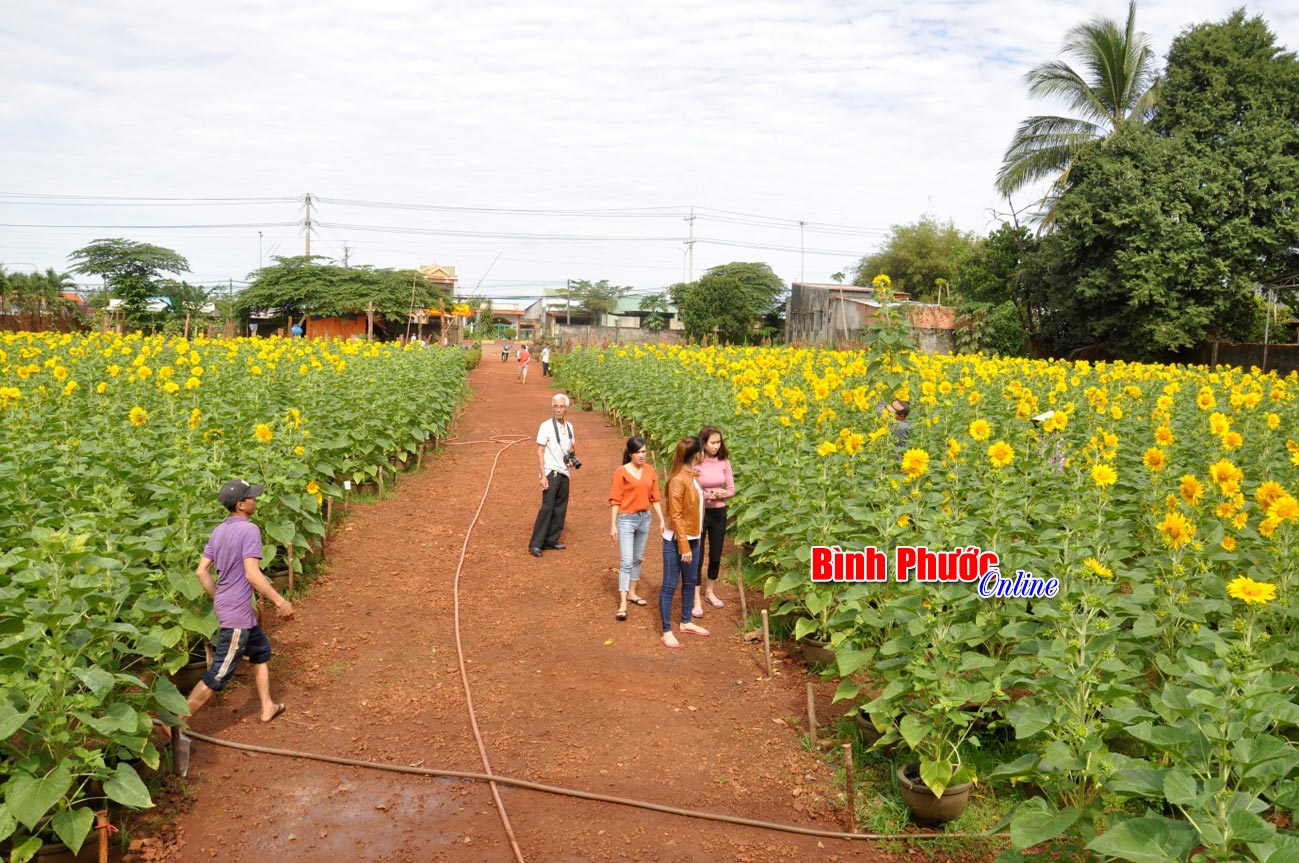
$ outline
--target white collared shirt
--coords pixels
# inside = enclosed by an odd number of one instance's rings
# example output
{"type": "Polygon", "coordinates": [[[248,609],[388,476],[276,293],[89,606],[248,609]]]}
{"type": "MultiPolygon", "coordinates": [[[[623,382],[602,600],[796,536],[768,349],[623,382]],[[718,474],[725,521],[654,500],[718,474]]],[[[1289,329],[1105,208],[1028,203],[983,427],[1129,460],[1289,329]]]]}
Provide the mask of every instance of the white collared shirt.
{"type": "Polygon", "coordinates": [[[542,422],[537,433],[536,443],[540,446],[544,446],[544,468],[547,473],[553,471],[567,475],[568,471],[562,456],[574,447],[573,428],[571,423],[557,421],[552,418],[542,422]],[[557,424],[561,436],[557,439],[555,433],[557,424]]]}

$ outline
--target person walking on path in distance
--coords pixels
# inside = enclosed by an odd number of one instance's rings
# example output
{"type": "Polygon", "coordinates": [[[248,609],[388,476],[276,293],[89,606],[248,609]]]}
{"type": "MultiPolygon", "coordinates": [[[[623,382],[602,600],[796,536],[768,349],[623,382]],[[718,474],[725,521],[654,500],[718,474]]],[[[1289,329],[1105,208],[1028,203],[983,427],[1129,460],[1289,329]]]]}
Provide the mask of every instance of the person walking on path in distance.
{"type": "MultiPolygon", "coordinates": [[[[267,599],[285,620],[293,617],[294,607],[276,591],[261,571],[262,545],[261,530],[249,519],[256,512],[257,498],[265,490],[263,485],[251,485],[244,480],[232,480],[222,485],[217,498],[231,515],[214,529],[200,559],[196,575],[205,592],[212,598],[219,629],[211,666],[189,694],[187,700],[191,717],[209,701],[214,693],[222,690],[235,671],[241,659],[246,657],[253,665],[256,690],[261,705],[260,720],[264,723],[272,721],[285,710],[285,705],[272,700],[268,662],[272,654],[270,643],[258,622],[253,603],[254,592],[267,599]],[[211,574],[214,565],[217,573],[215,584],[211,574]]],[[[182,776],[188,770],[189,739],[177,729],[173,741],[173,769],[182,776]]]]}
{"type": "Polygon", "coordinates": [[[620,622],[627,619],[627,602],[642,606],[648,603],[636,593],[645,550],[652,523],[650,513],[651,508],[657,513],[661,529],[666,527],[660,502],[661,496],[654,468],[646,464],[647,448],[645,438],[634,436],[627,440],[621,466],[614,472],[609,499],[611,510],[611,536],[619,546],[620,558],[618,581],[620,604],[615,616],[620,622]]]}
{"type": "Polygon", "coordinates": [[[526,379],[529,363],[530,365],[531,355],[526,344],[519,345],[517,361],[518,365],[517,381],[521,383],[526,383],[526,379]]]}
{"type": "Polygon", "coordinates": [[[538,477],[542,494],[542,503],[536,518],[529,546],[530,553],[535,557],[541,557],[544,550],[562,550],[567,547],[559,541],[564,527],[569,493],[569,465],[580,469],[580,463],[575,456],[573,428],[565,419],[571,402],[566,394],[558,393],[551,400],[552,418],[542,422],[537,433],[538,477]]]}
{"type": "Polygon", "coordinates": [[[503,363],[508,361],[511,348],[510,344],[507,342],[502,345],[501,351],[501,362],[503,363]]]}
{"type": "Polygon", "coordinates": [[[663,532],[663,577],[659,600],[663,646],[674,649],[681,647],[671,628],[671,604],[679,579],[682,583],[680,631],[699,636],[710,636],[710,631],[692,622],[693,595],[697,581],[699,544],[703,522],[702,491],[695,477],[695,470],[702,457],[702,448],[698,438],[692,436],[680,440],[676,447],[667,485],[667,525],[663,532]]]}
{"type": "Polygon", "coordinates": [[[718,580],[727,520],[727,501],[735,495],[735,486],[728,452],[720,429],[706,425],[700,432],[699,438],[703,446],[703,457],[698,470],[698,480],[704,496],[704,516],[700,550],[701,557],[706,549],[708,564],[706,590],[703,586],[704,578],[697,579],[701,586],[696,587],[692,615],[696,617],[704,617],[703,600],[716,609],[724,607],[724,602],[716,596],[715,590],[718,580]]]}
{"type": "Polygon", "coordinates": [[[551,377],[549,368],[550,364],[550,349],[549,345],[544,345],[540,356],[540,360],[542,367],[542,371],[543,377],[551,377]]]}

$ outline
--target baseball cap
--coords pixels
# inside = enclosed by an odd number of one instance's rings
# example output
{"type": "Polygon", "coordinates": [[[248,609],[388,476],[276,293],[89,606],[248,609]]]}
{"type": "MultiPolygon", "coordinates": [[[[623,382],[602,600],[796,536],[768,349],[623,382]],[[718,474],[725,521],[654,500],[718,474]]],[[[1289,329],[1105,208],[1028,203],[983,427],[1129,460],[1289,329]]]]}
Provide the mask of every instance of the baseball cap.
{"type": "Polygon", "coordinates": [[[229,481],[222,486],[218,494],[219,501],[228,508],[232,508],[245,498],[254,498],[264,493],[265,489],[264,485],[252,485],[243,479],[229,481]]]}

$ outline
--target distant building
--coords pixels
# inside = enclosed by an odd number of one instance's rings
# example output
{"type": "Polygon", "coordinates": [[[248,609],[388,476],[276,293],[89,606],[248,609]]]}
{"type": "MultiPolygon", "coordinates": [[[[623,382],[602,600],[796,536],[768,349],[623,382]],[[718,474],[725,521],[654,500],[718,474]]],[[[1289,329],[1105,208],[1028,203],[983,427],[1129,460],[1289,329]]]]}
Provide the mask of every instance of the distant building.
{"type": "MultiPolygon", "coordinates": [[[[872,288],[834,283],[816,283],[794,282],[786,307],[785,342],[792,344],[838,344],[860,341],[862,330],[878,318],[881,304],[872,288]]],[[[955,349],[956,312],[954,308],[911,301],[906,293],[894,290],[893,297],[885,302],[897,306],[914,330],[917,348],[930,353],[953,353],[955,349]]]]}
{"type": "MultiPolygon", "coordinates": [[[[616,335],[618,331],[629,331],[645,329],[644,323],[653,313],[640,309],[641,296],[631,296],[620,298],[611,313],[598,316],[598,320],[585,310],[576,307],[559,291],[531,303],[524,312],[524,320],[533,323],[541,332],[555,334],[566,328],[594,328],[612,331],[616,335]]],[[[675,306],[668,302],[666,312],[659,315],[664,321],[663,331],[675,332],[685,330],[675,306]]]]}
{"type": "Polygon", "coordinates": [[[446,288],[449,295],[455,297],[455,290],[458,284],[458,280],[455,267],[435,264],[430,264],[419,267],[419,271],[429,282],[446,288]]]}

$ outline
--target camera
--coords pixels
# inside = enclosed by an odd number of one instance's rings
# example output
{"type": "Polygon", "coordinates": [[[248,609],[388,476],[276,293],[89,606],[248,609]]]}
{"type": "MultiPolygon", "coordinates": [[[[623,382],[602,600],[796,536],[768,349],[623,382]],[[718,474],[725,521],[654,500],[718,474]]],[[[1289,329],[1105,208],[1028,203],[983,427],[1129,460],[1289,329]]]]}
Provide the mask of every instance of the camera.
{"type": "Polygon", "coordinates": [[[564,454],[563,459],[564,463],[570,465],[575,469],[581,469],[582,465],[580,461],[573,451],[564,454]]]}

